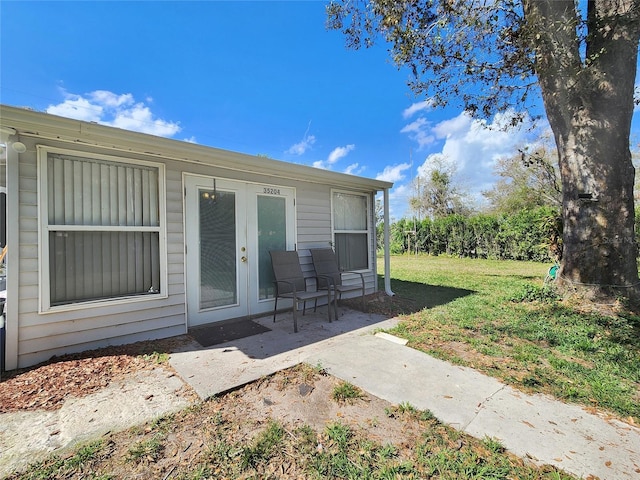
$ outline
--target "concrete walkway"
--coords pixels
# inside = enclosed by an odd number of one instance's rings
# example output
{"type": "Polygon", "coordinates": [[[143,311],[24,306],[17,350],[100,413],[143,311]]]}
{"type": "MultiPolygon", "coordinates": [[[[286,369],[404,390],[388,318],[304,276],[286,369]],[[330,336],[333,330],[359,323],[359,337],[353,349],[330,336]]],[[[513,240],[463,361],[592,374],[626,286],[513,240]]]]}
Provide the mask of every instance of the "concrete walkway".
{"type": "Polygon", "coordinates": [[[269,317],[255,320],[273,330],[269,332],[213,347],[202,349],[197,343],[171,355],[170,363],[203,399],[224,392],[301,362],[319,365],[335,376],[351,383],[378,397],[396,404],[406,402],[421,410],[429,410],[441,421],[478,438],[493,437],[512,452],[539,465],[551,464],[579,477],[596,476],[603,480],[640,479],[640,429],[602,415],[594,415],[579,407],[562,403],[542,395],[526,395],[472,369],[454,366],[407,347],[384,335],[376,336],[373,331],[392,327],[397,322],[377,316],[341,309],[341,319],[329,324],[321,312],[302,317],[299,333],[294,334],[291,320],[282,314],[274,325],[269,317]]]}

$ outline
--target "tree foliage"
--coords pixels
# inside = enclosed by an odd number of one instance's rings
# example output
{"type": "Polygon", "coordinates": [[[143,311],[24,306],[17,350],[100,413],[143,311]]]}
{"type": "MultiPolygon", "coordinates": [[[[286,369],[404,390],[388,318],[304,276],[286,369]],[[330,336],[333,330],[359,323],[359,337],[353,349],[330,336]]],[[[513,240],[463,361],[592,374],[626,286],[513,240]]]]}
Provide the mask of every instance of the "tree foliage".
{"type": "Polygon", "coordinates": [[[525,209],[512,214],[479,214],[468,216],[455,214],[433,219],[428,219],[415,223],[411,220],[403,219],[391,225],[391,252],[396,253],[422,253],[432,255],[449,255],[463,257],[535,261],[548,262],[557,261],[560,250],[561,226],[558,209],[550,207],[538,207],[533,209],[525,209]]]}
{"type": "Polygon", "coordinates": [[[439,218],[454,214],[466,214],[470,212],[467,201],[465,201],[466,194],[455,180],[455,167],[446,164],[442,159],[436,159],[430,171],[417,177],[415,183],[416,195],[409,197],[409,204],[419,219],[427,217],[432,218],[439,218]]]}
{"type": "Polygon", "coordinates": [[[515,105],[528,103],[531,91],[538,92],[535,76],[533,48],[528,39],[521,2],[514,0],[487,1],[483,0],[404,1],[392,0],[378,0],[370,2],[349,0],[340,2],[334,1],[327,7],[327,27],[344,33],[348,48],[370,47],[380,35],[390,47],[392,57],[396,65],[409,68],[414,75],[409,85],[418,95],[428,91],[434,106],[444,106],[460,100],[465,111],[488,117],[515,105]],[[478,90],[478,84],[486,85],[486,89],[478,90]]]}
{"type": "Polygon", "coordinates": [[[525,147],[516,154],[511,156],[498,159],[494,169],[499,178],[491,189],[483,192],[483,196],[490,202],[490,211],[506,213],[515,213],[523,209],[531,209],[542,206],[550,206],[560,209],[562,202],[562,189],[557,164],[557,156],[548,146],[543,144],[535,147],[531,152],[525,147]]]}

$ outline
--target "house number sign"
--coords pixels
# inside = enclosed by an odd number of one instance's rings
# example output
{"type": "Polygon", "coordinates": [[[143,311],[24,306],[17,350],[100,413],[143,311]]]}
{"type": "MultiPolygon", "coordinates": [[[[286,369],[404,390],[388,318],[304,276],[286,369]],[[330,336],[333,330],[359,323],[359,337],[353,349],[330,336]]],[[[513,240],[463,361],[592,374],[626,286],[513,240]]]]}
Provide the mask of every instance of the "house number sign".
{"type": "Polygon", "coordinates": [[[280,195],[280,189],[276,188],[268,187],[264,187],[263,189],[263,193],[266,194],[276,195],[280,195]]]}

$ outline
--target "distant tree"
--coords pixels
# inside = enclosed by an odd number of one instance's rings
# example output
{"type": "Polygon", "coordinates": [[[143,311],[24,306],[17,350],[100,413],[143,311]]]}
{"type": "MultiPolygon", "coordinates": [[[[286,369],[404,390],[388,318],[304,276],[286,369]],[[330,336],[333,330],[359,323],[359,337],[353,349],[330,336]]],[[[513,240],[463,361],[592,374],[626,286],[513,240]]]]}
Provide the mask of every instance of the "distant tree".
{"type": "Polygon", "coordinates": [[[417,212],[420,219],[425,215],[432,219],[444,217],[453,214],[467,214],[470,210],[468,203],[465,199],[466,195],[461,188],[454,180],[455,170],[452,166],[445,164],[444,159],[436,158],[432,169],[424,176],[418,177],[415,182],[417,186],[417,194],[409,198],[409,203],[413,211],[417,212]]]}
{"type": "Polygon", "coordinates": [[[562,204],[562,191],[555,152],[551,151],[547,146],[542,145],[529,152],[524,148],[514,155],[498,159],[494,171],[500,177],[491,190],[482,192],[483,196],[490,202],[490,211],[505,213],[516,213],[524,209],[533,209],[543,206],[557,207],[559,211],[562,204]]]}
{"type": "MultiPolygon", "coordinates": [[[[466,111],[485,117],[513,106],[518,112],[531,106],[532,99],[541,98],[555,139],[562,182],[563,254],[560,272],[561,283],[599,296],[640,298],[637,259],[638,250],[634,236],[634,171],[629,145],[640,34],[640,0],[479,0],[333,0],[327,8],[327,26],[345,33],[348,47],[370,46],[379,34],[391,45],[390,52],[396,65],[408,67],[414,75],[410,85],[416,93],[429,95],[433,105],[440,106],[459,100],[466,111]]],[[[525,114],[514,115],[513,123],[517,123],[525,114]]]]}

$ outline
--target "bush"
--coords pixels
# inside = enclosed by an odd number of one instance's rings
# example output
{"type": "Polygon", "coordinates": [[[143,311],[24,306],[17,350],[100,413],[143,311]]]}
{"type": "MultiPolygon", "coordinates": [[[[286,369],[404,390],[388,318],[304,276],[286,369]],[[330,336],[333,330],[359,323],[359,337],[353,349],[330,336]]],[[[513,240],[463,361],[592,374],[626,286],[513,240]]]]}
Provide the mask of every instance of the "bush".
{"type": "Polygon", "coordinates": [[[523,260],[545,262],[556,261],[561,248],[561,225],[559,213],[556,209],[549,207],[540,207],[530,210],[523,210],[513,215],[489,215],[485,214],[470,216],[456,214],[432,220],[426,219],[420,222],[402,219],[391,226],[390,252],[396,254],[405,253],[409,251],[434,255],[446,254],[451,256],[481,258],[523,260]]]}

